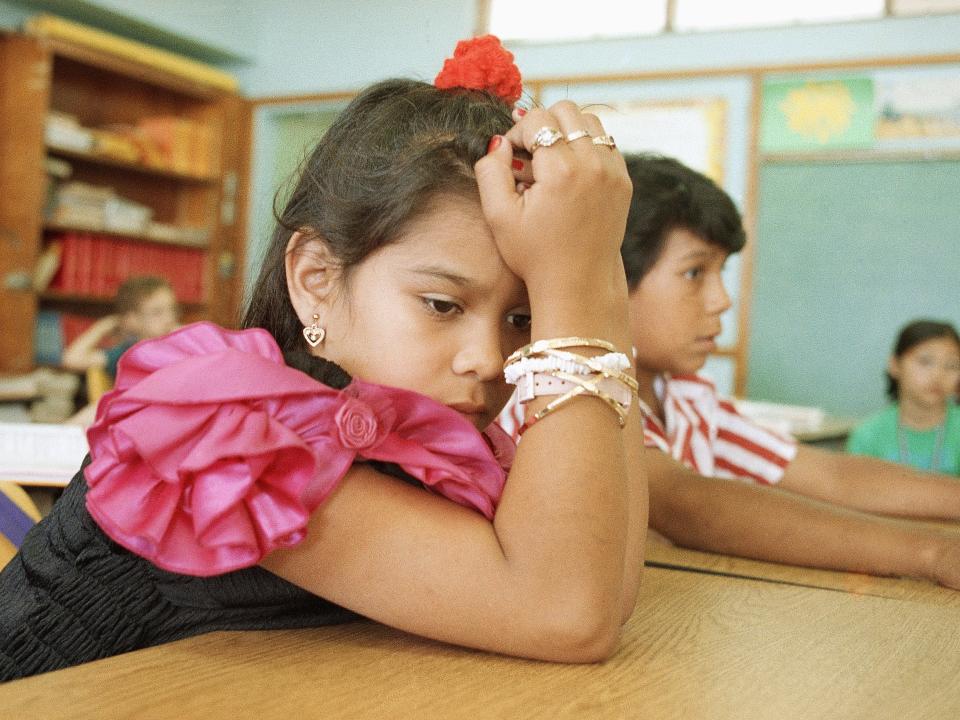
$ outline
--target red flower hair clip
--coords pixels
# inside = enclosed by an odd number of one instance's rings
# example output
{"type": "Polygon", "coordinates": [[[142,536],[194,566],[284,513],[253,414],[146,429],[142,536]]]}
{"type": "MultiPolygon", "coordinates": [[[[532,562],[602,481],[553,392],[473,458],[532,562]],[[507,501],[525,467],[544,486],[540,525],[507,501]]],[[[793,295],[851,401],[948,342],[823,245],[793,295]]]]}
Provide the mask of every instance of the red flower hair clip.
{"type": "Polygon", "coordinates": [[[522,86],[520,73],[513,60],[513,54],[504,48],[499,39],[493,35],[486,35],[458,42],[453,57],[445,60],[443,67],[434,80],[434,85],[439,89],[461,88],[487,91],[501,98],[507,103],[512,105],[521,97],[522,86]]]}

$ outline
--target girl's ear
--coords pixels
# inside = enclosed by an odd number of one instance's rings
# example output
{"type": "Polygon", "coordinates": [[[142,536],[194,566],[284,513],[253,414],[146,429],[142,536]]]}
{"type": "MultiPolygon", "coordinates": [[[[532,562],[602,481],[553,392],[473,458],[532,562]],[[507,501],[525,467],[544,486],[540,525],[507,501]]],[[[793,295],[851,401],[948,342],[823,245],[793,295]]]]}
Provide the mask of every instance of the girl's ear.
{"type": "Polygon", "coordinates": [[[895,380],[899,380],[900,372],[900,360],[894,355],[892,355],[888,358],[887,369],[888,374],[895,380]]]}
{"type": "Polygon", "coordinates": [[[306,326],[313,322],[313,314],[318,314],[322,317],[326,316],[326,311],[335,300],[343,272],[324,239],[320,237],[307,237],[302,231],[295,231],[289,240],[285,254],[285,264],[288,292],[294,309],[301,323],[306,326]]]}

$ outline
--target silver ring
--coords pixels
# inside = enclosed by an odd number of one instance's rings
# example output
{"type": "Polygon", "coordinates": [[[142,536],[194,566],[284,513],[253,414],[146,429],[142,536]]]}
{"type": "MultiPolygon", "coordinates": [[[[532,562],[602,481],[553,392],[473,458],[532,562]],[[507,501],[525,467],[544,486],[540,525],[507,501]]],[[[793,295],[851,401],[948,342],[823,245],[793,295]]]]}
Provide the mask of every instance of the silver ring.
{"type": "Polygon", "coordinates": [[[540,147],[549,147],[565,137],[557,127],[544,126],[539,129],[534,136],[532,145],[530,151],[533,152],[540,147]]]}
{"type": "Polygon", "coordinates": [[[602,135],[591,138],[594,145],[602,145],[608,147],[612,149],[616,147],[615,141],[613,137],[609,135],[602,135]]]}
{"type": "Polygon", "coordinates": [[[586,137],[592,137],[588,131],[582,130],[578,130],[570,133],[566,135],[566,141],[570,143],[576,140],[586,137]]]}

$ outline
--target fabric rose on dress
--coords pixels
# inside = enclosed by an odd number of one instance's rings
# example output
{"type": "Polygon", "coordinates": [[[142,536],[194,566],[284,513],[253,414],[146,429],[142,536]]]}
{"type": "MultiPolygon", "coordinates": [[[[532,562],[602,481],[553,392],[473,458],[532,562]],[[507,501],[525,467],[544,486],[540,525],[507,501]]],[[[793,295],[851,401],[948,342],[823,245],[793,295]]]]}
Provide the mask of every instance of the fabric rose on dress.
{"type": "Polygon", "coordinates": [[[87,431],[92,461],[85,470],[88,510],[107,535],[118,543],[167,570],[192,575],[213,575],[253,565],[274,548],[294,546],[304,538],[310,513],[328,497],[358,456],[396,463],[433,490],[492,518],[507,474],[481,435],[459,414],[417,393],[355,380],[341,392],[287,366],[273,338],[263,330],[227,331],[209,323],[196,323],[162,338],[138,343],[121,358],[115,388],[101,399],[95,424],[87,431]]]}
{"type": "Polygon", "coordinates": [[[340,407],[335,416],[335,421],[338,429],[341,442],[346,447],[360,451],[375,446],[384,438],[379,432],[380,428],[376,417],[370,407],[354,399],[349,399],[340,407]]]}

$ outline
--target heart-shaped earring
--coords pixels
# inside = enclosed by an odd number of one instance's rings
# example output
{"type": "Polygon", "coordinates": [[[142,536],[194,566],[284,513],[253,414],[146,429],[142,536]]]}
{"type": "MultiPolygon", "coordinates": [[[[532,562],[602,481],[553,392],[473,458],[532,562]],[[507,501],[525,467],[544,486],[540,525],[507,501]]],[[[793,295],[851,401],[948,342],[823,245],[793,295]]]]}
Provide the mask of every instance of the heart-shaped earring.
{"type": "Polygon", "coordinates": [[[318,325],[319,316],[315,313],[313,316],[313,322],[311,325],[304,327],[303,334],[306,341],[311,347],[315,348],[323,342],[326,332],[324,328],[318,325]]]}

